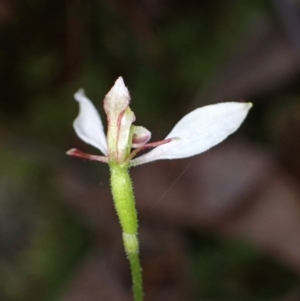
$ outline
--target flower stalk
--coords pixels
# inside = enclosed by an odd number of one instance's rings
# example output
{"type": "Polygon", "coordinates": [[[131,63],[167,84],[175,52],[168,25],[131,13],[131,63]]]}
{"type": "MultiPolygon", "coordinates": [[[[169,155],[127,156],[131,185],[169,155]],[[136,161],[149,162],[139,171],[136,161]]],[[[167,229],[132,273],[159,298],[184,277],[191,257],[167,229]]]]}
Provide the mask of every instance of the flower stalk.
{"type": "Polygon", "coordinates": [[[135,202],[133,189],[131,179],[129,173],[128,168],[115,164],[109,164],[110,170],[111,187],[115,208],[121,225],[124,248],[130,263],[134,300],[139,301],[143,300],[143,292],[142,277],[139,256],[138,225],[137,212],[135,206],[135,202]]]}

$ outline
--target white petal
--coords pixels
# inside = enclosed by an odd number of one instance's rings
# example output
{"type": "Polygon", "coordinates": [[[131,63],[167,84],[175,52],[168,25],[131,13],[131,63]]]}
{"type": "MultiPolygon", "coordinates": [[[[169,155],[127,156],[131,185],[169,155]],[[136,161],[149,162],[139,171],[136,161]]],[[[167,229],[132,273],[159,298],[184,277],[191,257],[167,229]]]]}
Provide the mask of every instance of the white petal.
{"type": "Polygon", "coordinates": [[[177,138],[170,142],[157,147],[148,153],[134,159],[131,162],[133,166],[161,159],[176,159],[188,157],[196,155],[205,151],[224,140],[228,136],[237,130],[245,118],[252,105],[251,103],[241,103],[229,102],[227,103],[221,103],[213,105],[209,105],[195,110],[183,117],[175,126],[166,138],[177,138]]]}
{"type": "Polygon", "coordinates": [[[104,99],[104,109],[108,117],[109,123],[111,118],[116,120],[119,116],[129,105],[130,99],[130,95],[128,90],[124,83],[123,78],[119,77],[116,81],[114,85],[111,89],[106,95],[104,99]]]}
{"type": "Polygon", "coordinates": [[[79,114],[75,120],[73,124],[76,133],[79,137],[81,139],[85,142],[97,148],[106,156],[108,152],[107,147],[106,137],[103,129],[103,125],[100,117],[96,109],[92,103],[85,95],[83,89],[79,89],[77,93],[74,96],[75,100],[79,102],[80,109],[79,114]]]}

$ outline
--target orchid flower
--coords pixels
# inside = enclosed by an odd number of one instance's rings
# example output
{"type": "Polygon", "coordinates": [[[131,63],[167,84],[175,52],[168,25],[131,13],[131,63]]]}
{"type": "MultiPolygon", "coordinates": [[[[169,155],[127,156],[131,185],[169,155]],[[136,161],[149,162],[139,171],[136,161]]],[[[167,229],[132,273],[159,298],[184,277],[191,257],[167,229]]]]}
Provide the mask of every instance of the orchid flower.
{"type": "Polygon", "coordinates": [[[151,137],[151,133],[145,127],[132,125],[136,117],[129,107],[130,99],[129,91],[120,76],[104,99],[104,109],[107,116],[107,136],[105,134],[100,116],[91,101],[85,95],[81,88],[74,96],[80,107],[79,114],[73,124],[76,134],[85,142],[100,150],[103,156],[86,154],[76,149],[72,149],[67,152],[68,155],[109,163],[111,189],[117,214],[122,228],[122,234],[124,246],[131,267],[134,301],[143,301],[143,293],[142,278],[139,257],[138,224],[133,189],[128,169],[130,167],[162,159],[177,159],[189,157],[202,153],[222,141],[240,126],[252,105],[251,103],[244,103],[232,102],[215,104],[196,109],[182,118],[162,141],[148,143],[151,137]],[[154,148],[150,151],[140,156],[136,157],[139,152],[148,148],[154,148]]]}
{"type": "Polygon", "coordinates": [[[104,156],[99,156],[86,154],[76,149],[72,149],[66,154],[70,155],[99,161],[107,163],[114,162],[121,165],[134,166],[162,159],[177,159],[189,157],[199,154],[209,149],[215,145],[221,142],[231,134],[236,131],[243,121],[252,105],[251,103],[237,102],[230,102],[211,105],[196,109],[183,117],[174,127],[164,140],[156,142],[147,143],[151,137],[151,133],[146,128],[132,124],[135,120],[135,116],[129,107],[130,97],[129,92],[123,81],[122,77],[119,77],[112,88],[104,98],[104,109],[107,115],[108,129],[106,137],[100,116],[92,103],[85,95],[83,89],[80,89],[74,96],[80,107],[80,112],[73,125],[76,133],[83,141],[99,149],[104,156]],[[149,152],[138,157],[134,158],[140,151],[148,148],[155,148],[149,152]]]}

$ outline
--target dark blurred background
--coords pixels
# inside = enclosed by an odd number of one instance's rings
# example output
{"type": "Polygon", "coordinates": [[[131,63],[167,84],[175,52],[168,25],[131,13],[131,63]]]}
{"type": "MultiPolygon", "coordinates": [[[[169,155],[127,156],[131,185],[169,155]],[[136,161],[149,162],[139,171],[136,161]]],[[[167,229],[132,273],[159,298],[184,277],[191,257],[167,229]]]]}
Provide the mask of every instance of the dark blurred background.
{"type": "Polygon", "coordinates": [[[114,212],[109,186],[109,173],[106,165],[68,157],[64,153],[73,146],[90,153],[98,154],[97,150],[84,144],[75,134],[71,124],[79,111],[72,94],[82,86],[103,115],[102,100],[118,76],[122,75],[133,97],[131,107],[137,117],[136,124],[141,124],[153,132],[153,140],[164,138],[179,118],[196,107],[217,102],[247,100],[255,104],[241,128],[224,143],[199,156],[183,160],[155,162],[132,170],[140,219],[141,256],[147,301],[228,300],[274,300],[293,301],[300,300],[299,280],[300,262],[300,0],[195,1],[145,0],[0,0],[0,301],[74,301],[131,300],[130,279],[127,261],[122,248],[120,227],[114,212]]]}

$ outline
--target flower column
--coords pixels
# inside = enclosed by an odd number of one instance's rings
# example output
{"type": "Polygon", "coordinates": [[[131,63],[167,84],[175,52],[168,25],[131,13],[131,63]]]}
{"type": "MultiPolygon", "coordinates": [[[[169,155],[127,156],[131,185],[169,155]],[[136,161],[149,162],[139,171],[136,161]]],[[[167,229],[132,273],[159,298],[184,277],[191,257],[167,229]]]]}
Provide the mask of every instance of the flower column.
{"type": "Polygon", "coordinates": [[[106,96],[104,100],[104,108],[107,116],[108,126],[107,140],[108,148],[108,161],[110,169],[111,179],[111,188],[115,206],[122,229],[122,234],[125,251],[129,260],[131,269],[133,288],[134,300],[139,301],[143,300],[143,294],[141,270],[139,259],[138,227],[133,188],[128,169],[128,164],[125,160],[129,156],[132,145],[132,140],[134,133],[134,129],[132,123],[135,119],[134,113],[130,110],[129,105],[130,98],[128,90],[125,86],[122,78],[119,78],[113,87],[106,96]]]}

